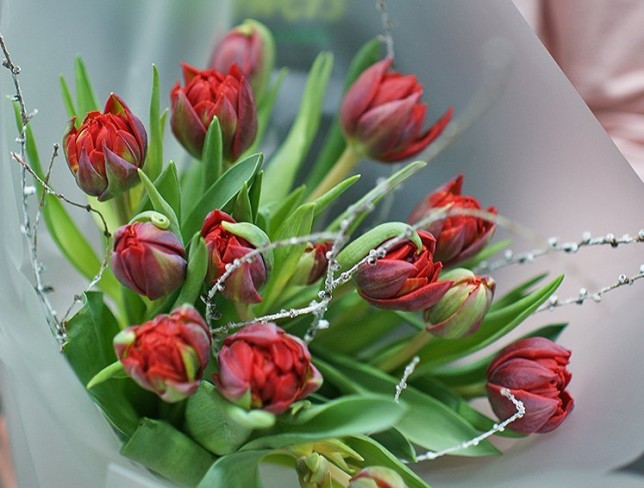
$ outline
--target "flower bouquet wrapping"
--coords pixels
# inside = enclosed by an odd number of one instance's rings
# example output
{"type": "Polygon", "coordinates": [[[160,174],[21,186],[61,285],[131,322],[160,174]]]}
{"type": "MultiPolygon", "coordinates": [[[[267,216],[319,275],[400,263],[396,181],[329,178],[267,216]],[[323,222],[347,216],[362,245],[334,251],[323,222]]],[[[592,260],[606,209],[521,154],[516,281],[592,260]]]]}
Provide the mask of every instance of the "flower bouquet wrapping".
{"type": "MultiPolygon", "coordinates": [[[[469,175],[456,173],[417,194],[416,204],[406,217],[378,219],[377,205],[389,206],[395,189],[409,183],[426,169],[423,160],[396,166],[423,152],[431,161],[481,116],[502,88],[495,80],[458,113],[449,99],[435,99],[413,74],[397,70],[390,35],[367,42],[351,62],[331,130],[322,130],[323,99],[334,59],[328,52],[315,56],[291,127],[280,141],[270,129],[284,72],[272,77],[276,50],[270,29],[249,19],[222,36],[203,67],[184,63],[168,96],[161,93],[158,70],[154,67],[147,111],[136,112],[130,107],[143,105],[107,91],[100,104],[84,61],[76,59],[74,90],[63,77],[61,94],[70,119],[59,147],[72,178],[88,200],[57,192],[26,108],[27,94],[14,93],[19,140],[12,162],[23,170],[25,212],[22,223],[35,273],[36,291],[64,356],[118,438],[121,454],[178,486],[258,486],[260,462],[276,463],[291,468],[291,482],[306,486],[428,486],[409,466],[416,462],[450,455],[476,457],[500,453],[490,436],[513,438],[555,430],[573,410],[569,349],[554,342],[567,324],[546,319],[541,312],[568,303],[555,295],[562,276],[497,275],[496,268],[535,259],[540,251],[511,255],[507,240],[492,240],[495,232],[520,229],[498,202],[470,195],[469,175]],[[57,247],[90,284],[63,317],[51,308],[37,253],[36,224],[43,219],[57,247]],[[350,192],[360,177],[351,173],[360,160],[378,161],[394,169],[383,179],[370,182],[364,192],[350,192]],[[68,207],[77,206],[95,216],[98,234],[73,222],[68,207]],[[540,320],[537,326],[523,331],[522,323],[536,313],[540,320]],[[475,398],[487,398],[491,407],[480,409],[475,398]],[[166,145],[173,138],[183,149],[166,145]]],[[[574,242],[547,241],[544,253],[575,253],[579,247],[604,244],[611,246],[641,242],[644,236],[590,236],[574,242]]],[[[609,289],[581,290],[571,301],[600,300],[609,289]]],[[[20,75],[7,50],[5,63],[16,81],[20,75]]],[[[621,276],[616,287],[639,280],[640,274],[621,276]]]]}

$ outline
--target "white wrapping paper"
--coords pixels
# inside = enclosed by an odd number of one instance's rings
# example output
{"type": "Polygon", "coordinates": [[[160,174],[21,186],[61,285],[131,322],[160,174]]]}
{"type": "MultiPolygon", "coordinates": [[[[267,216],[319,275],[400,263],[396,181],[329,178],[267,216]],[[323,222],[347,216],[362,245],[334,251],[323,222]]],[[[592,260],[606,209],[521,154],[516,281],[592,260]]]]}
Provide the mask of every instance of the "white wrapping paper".
{"type": "MultiPolygon", "coordinates": [[[[416,200],[459,172],[465,172],[465,192],[476,195],[484,206],[495,204],[500,214],[526,225],[538,236],[534,241],[518,238],[512,248],[522,250],[544,245],[548,236],[577,241],[585,230],[594,235],[636,233],[644,226],[644,188],[509,1],[431,0],[389,1],[389,9],[399,25],[393,31],[398,70],[416,73],[425,84],[430,118],[436,118],[449,105],[455,106],[457,119],[481,84],[487,66],[509,59],[511,66],[505,87],[489,112],[397,196],[392,215],[404,219],[416,200]]],[[[180,76],[179,61],[204,65],[214,39],[233,21],[250,14],[275,27],[279,49],[278,62],[295,66],[279,101],[278,131],[296,108],[303,77],[297,69],[305,70],[321,47],[336,51],[336,65],[328,102],[329,115],[335,108],[344,68],[356,48],[381,30],[380,19],[372,1],[313,1],[289,8],[291,2],[139,0],[135,1],[61,0],[5,0],[0,9],[0,27],[16,63],[22,67],[21,81],[28,107],[40,110],[32,124],[44,159],[52,143],[60,141],[67,120],[56,81],[60,72],[73,81],[73,56],[82,54],[101,100],[113,91],[122,96],[136,113],[147,114],[152,62],[159,67],[163,95],[180,76]]],[[[571,390],[577,409],[556,432],[519,441],[503,457],[480,459],[449,458],[425,463],[418,470],[435,487],[495,486],[642,487],[643,477],[616,469],[639,457],[644,450],[644,385],[641,349],[644,344],[644,280],[606,295],[601,304],[590,303],[535,315],[522,330],[555,322],[571,321],[559,342],[573,350],[571,390]]],[[[0,228],[0,351],[3,401],[9,420],[20,487],[161,487],[162,483],[118,455],[118,442],[69,369],[50,336],[38,302],[22,270],[29,275],[19,228],[18,172],[7,151],[16,149],[12,109],[5,101],[0,105],[2,138],[0,142],[2,166],[0,228]]],[[[559,297],[575,296],[581,287],[593,291],[616,281],[618,274],[635,275],[644,261],[644,248],[642,244],[612,249],[606,246],[546,259],[493,274],[502,290],[544,270],[567,273],[559,297]]],[[[62,312],[83,285],[43,237],[41,256],[48,266],[44,279],[56,285],[55,305],[62,312]]],[[[52,183],[66,194],[82,199],[60,157],[52,183]]],[[[378,174],[389,174],[389,167],[363,162],[360,192],[372,186],[378,174]]],[[[265,486],[291,486],[276,473],[272,471],[265,486]]],[[[2,94],[13,93],[7,71],[0,75],[2,94]]],[[[181,150],[174,144],[168,146],[166,156],[182,161],[181,150]]]]}

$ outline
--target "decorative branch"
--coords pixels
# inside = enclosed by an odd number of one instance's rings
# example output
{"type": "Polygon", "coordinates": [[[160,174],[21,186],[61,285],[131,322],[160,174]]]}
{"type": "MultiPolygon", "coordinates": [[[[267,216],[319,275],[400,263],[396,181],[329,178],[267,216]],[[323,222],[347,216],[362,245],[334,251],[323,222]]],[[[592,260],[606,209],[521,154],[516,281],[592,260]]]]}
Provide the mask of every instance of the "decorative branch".
{"type": "Polygon", "coordinates": [[[509,265],[530,263],[539,257],[559,252],[570,254],[576,253],[581,249],[585,247],[608,245],[614,248],[624,245],[644,242],[644,229],[641,229],[635,238],[628,234],[618,237],[611,233],[602,236],[594,237],[589,231],[584,232],[580,240],[560,243],[556,237],[550,237],[547,241],[547,247],[535,249],[520,253],[516,253],[511,250],[506,251],[503,258],[492,262],[483,261],[474,269],[474,273],[489,272],[509,265]]]}
{"type": "Polygon", "coordinates": [[[416,457],[416,462],[420,462],[435,459],[454,452],[466,449],[470,447],[476,446],[482,441],[499,432],[503,431],[513,422],[523,417],[526,412],[524,404],[519,400],[506,388],[502,388],[500,391],[501,394],[513,403],[516,408],[516,413],[507,419],[499,423],[494,424],[492,428],[482,434],[462,443],[440,451],[429,451],[416,457]]]}
{"type": "Polygon", "coordinates": [[[557,295],[552,295],[547,302],[537,309],[535,313],[547,310],[552,310],[560,307],[574,304],[581,305],[587,300],[591,300],[596,303],[601,302],[603,296],[607,293],[623,286],[630,285],[639,280],[644,278],[644,264],[640,266],[639,273],[629,277],[625,274],[619,275],[616,282],[608,286],[602,288],[595,292],[591,293],[585,288],[581,288],[577,297],[573,297],[562,300],[559,299],[557,295]]]}
{"type": "Polygon", "coordinates": [[[387,4],[385,0],[378,0],[376,3],[376,9],[380,12],[383,34],[379,37],[385,46],[387,58],[388,57],[394,58],[394,43],[392,34],[392,30],[397,26],[397,23],[393,17],[389,14],[387,4]]]}
{"type": "Polygon", "coordinates": [[[407,380],[413,373],[420,360],[419,356],[415,356],[410,363],[406,366],[400,381],[396,387],[395,392],[394,401],[399,404],[399,400],[402,393],[407,387],[407,380]]]}

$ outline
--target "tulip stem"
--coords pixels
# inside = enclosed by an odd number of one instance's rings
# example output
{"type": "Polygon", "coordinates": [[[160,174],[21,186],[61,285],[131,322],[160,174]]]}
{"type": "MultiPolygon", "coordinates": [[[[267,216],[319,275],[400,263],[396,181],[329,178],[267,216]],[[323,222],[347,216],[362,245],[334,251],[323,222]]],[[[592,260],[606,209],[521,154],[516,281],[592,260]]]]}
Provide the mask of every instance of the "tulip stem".
{"type": "Polygon", "coordinates": [[[116,215],[118,221],[121,226],[128,223],[131,217],[131,204],[129,195],[129,191],[126,191],[113,198],[113,205],[116,215]]]}
{"type": "Polygon", "coordinates": [[[397,344],[394,348],[388,351],[376,361],[375,366],[386,372],[391,372],[409,363],[416,354],[432,339],[432,335],[423,330],[421,331],[412,338],[401,344],[397,344]]]}
{"type": "Polygon", "coordinates": [[[353,145],[349,144],[347,146],[331,170],[309,196],[308,201],[313,201],[323,195],[334,187],[346,177],[357,164],[360,160],[360,154],[354,149],[353,145]]]}

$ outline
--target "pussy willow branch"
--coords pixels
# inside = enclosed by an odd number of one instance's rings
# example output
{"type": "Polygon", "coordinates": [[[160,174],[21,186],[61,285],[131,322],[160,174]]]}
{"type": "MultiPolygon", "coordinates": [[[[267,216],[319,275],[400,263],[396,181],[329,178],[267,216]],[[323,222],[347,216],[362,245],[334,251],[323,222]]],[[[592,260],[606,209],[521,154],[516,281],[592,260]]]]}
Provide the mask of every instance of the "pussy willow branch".
{"type": "Polygon", "coordinates": [[[569,298],[563,300],[559,299],[557,295],[552,295],[549,300],[535,311],[540,312],[574,304],[581,305],[587,300],[591,300],[596,303],[600,302],[605,294],[623,286],[634,284],[637,280],[644,279],[644,264],[640,266],[639,273],[629,277],[625,274],[619,275],[616,282],[610,285],[604,287],[594,292],[590,292],[584,288],[580,288],[578,296],[569,298]]]}
{"type": "Polygon", "coordinates": [[[513,403],[517,412],[507,419],[494,425],[491,429],[473,438],[458,445],[439,451],[429,451],[416,457],[416,462],[420,462],[435,459],[454,452],[466,449],[470,447],[476,446],[482,441],[499,432],[503,431],[513,422],[521,418],[525,415],[526,411],[524,404],[513,395],[510,390],[506,388],[502,388],[500,392],[506,398],[513,403]]]}
{"type": "Polygon", "coordinates": [[[395,53],[394,50],[394,43],[392,33],[393,28],[395,28],[397,24],[394,18],[389,13],[387,4],[385,0],[378,0],[376,3],[376,9],[380,12],[383,34],[381,35],[381,39],[385,46],[387,57],[393,58],[395,53]]]}
{"type": "Polygon", "coordinates": [[[420,360],[419,356],[415,356],[409,364],[405,368],[402,376],[400,381],[397,385],[395,390],[394,401],[399,404],[401,394],[407,387],[407,381],[414,371],[420,360]]]}
{"type": "MultiPolygon", "coordinates": [[[[44,283],[42,276],[43,266],[38,259],[36,240],[36,234],[29,215],[29,198],[36,194],[28,188],[26,174],[31,168],[23,164],[21,169],[22,231],[29,245],[29,256],[35,279],[35,290],[45,310],[45,317],[49,327],[59,344],[65,343],[66,335],[64,327],[58,319],[52,305],[47,296],[49,289],[44,283]]],[[[17,160],[24,161],[26,153],[27,126],[31,118],[36,112],[28,115],[19,79],[20,68],[14,64],[3,37],[0,34],[0,47],[4,57],[1,65],[10,71],[15,91],[12,100],[18,104],[20,120],[19,136],[17,140],[19,147],[18,154],[12,152],[12,157],[17,160]]]]}
{"type": "Polygon", "coordinates": [[[608,245],[614,248],[623,245],[638,243],[644,243],[644,229],[641,229],[635,238],[628,234],[618,237],[611,233],[601,236],[593,237],[590,232],[584,232],[580,240],[560,243],[556,237],[552,237],[547,240],[547,247],[539,248],[520,253],[516,253],[510,250],[506,251],[504,257],[495,261],[489,262],[482,261],[474,270],[477,273],[493,271],[509,265],[531,263],[537,258],[554,253],[561,252],[568,254],[573,254],[585,247],[608,245]]]}

